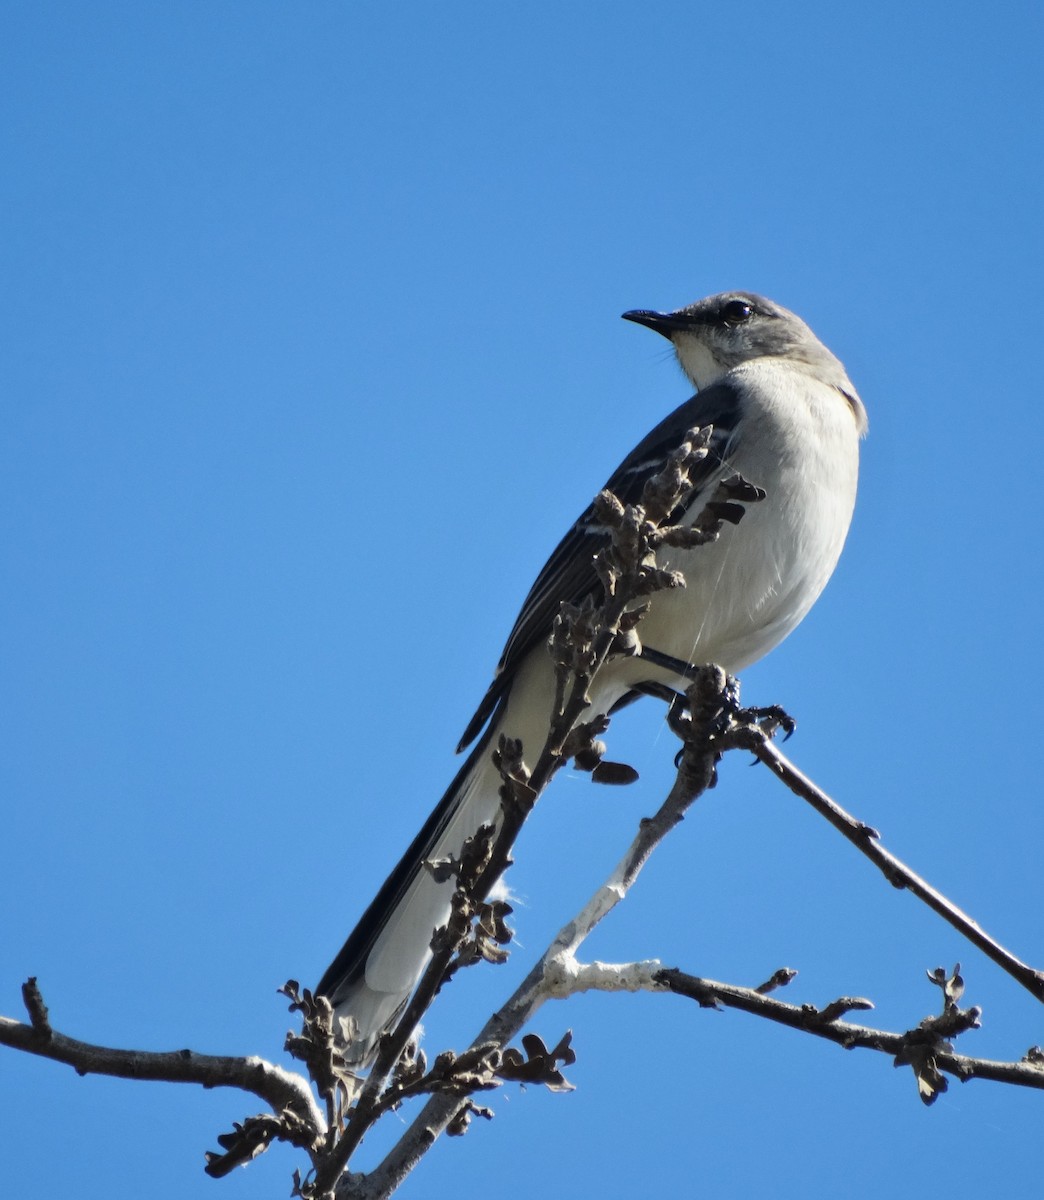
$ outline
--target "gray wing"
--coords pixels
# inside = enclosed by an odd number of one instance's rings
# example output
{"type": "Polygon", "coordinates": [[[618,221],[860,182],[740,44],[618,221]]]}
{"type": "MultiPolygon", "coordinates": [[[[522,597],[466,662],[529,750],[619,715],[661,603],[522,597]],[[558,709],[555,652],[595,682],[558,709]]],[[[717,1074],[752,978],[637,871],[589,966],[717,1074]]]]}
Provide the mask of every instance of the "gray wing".
{"type": "MultiPolygon", "coordinates": [[[[506,643],[492,683],[461,739],[458,750],[463,750],[480,732],[509,688],[516,667],[536,644],[549,638],[555,618],[563,601],[577,604],[602,588],[592,562],[608,538],[594,517],[593,506],[588,507],[549,557],[531,588],[506,643]]],[[[735,432],[740,406],[740,395],[730,383],[720,383],[704,389],[680,406],[652,430],[623,461],[604,486],[626,504],[639,502],[646,480],[662,468],[669,455],[683,442],[687,431],[695,426],[714,425],[710,451],[699,470],[686,506],[710,484],[717,484],[735,432]]]]}

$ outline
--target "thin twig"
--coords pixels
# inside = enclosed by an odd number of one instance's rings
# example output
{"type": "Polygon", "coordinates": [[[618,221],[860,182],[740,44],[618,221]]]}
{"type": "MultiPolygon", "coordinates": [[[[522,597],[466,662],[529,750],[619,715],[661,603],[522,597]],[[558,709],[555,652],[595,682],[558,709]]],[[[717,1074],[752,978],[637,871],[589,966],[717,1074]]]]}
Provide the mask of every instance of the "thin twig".
{"type": "MultiPolygon", "coordinates": [[[[868,1002],[844,1000],[820,1010],[810,1005],[790,1004],[751,989],[697,977],[675,970],[662,970],[654,977],[657,983],[674,993],[694,1000],[702,1007],[732,1007],[832,1042],[846,1049],[867,1048],[905,1060],[913,1044],[924,1039],[924,1032],[918,1028],[901,1034],[835,1019],[833,1012],[868,1006],[868,1002]]],[[[936,1038],[932,1042],[931,1052],[937,1068],[963,1081],[975,1077],[1044,1090],[1044,1062],[1031,1051],[1021,1062],[1003,1062],[956,1054],[936,1038]]]]}
{"type": "Polygon", "coordinates": [[[306,1079],[257,1056],[242,1057],[203,1055],[187,1049],[169,1052],[157,1052],[117,1049],[80,1041],[60,1033],[51,1026],[35,978],[22,987],[33,1024],[28,1025],[0,1016],[0,1044],[67,1064],[81,1075],[96,1074],[131,1079],[198,1084],[206,1088],[232,1087],[254,1094],[270,1106],[276,1114],[289,1110],[308,1123],[318,1141],[325,1132],[325,1122],[306,1079]]]}
{"type": "Polygon", "coordinates": [[[1044,1002],[1044,973],[1023,962],[988,934],[966,913],[880,844],[877,831],[852,816],[800,771],[757,726],[750,726],[743,736],[746,747],[794,793],[804,799],[879,868],[893,886],[906,889],[923,901],[1039,1000],[1044,1002]]]}

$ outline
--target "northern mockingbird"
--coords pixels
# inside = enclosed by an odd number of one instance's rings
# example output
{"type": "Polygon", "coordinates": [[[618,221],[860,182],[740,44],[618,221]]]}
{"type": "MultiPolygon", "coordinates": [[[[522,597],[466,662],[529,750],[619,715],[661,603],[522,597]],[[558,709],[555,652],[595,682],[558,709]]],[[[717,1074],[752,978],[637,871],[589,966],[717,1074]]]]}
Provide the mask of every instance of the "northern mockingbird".
{"type": "MultiPolygon", "coordinates": [[[[653,649],[660,666],[640,657],[610,659],[596,677],[585,719],[607,711],[637,684],[653,680],[684,688],[687,681],[662,664],[673,660],[692,665],[713,662],[734,674],[764,655],[792,631],[811,608],[834,570],[848,530],[856,496],[859,440],[868,428],[865,409],[842,364],[795,314],[757,294],[729,291],[672,312],[630,311],[622,315],[667,337],[697,393],[666,418],[630,453],[605,486],[626,503],[639,500],[645,480],[660,469],[691,427],[713,425],[710,453],[699,467],[682,523],[691,523],[720,481],[736,472],[768,493],[736,526],[726,526],[717,542],[694,549],[661,548],[657,565],[683,571],[687,586],[655,593],[638,630],[643,646],[653,649]]],[[[500,733],[517,738],[531,755],[546,739],[555,687],[554,664],[545,647],[559,606],[601,591],[592,560],[606,538],[589,507],[558,546],[536,579],[506,644],[492,684],[465,732],[458,750],[479,738],[461,770],[367,910],[318,985],[339,1016],[355,1018],[355,1036],[347,1057],[361,1067],[372,1061],[377,1040],[405,1004],[426,963],[433,931],[448,919],[453,882],[437,883],[422,863],[459,853],[465,838],[498,819],[500,779],[490,757],[500,733]]]]}

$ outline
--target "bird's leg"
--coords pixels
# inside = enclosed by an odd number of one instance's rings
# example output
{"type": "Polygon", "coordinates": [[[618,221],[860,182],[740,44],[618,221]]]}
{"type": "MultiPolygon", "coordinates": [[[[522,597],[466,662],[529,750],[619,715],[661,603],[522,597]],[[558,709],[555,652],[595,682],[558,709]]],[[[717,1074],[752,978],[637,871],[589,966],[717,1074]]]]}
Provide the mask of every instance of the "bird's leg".
{"type": "MultiPolygon", "coordinates": [[[[784,741],[792,735],[796,727],[796,721],[779,705],[743,707],[740,701],[740,683],[734,676],[726,675],[719,686],[711,685],[708,694],[713,694],[720,710],[716,715],[708,712],[704,715],[712,719],[712,732],[722,734],[731,725],[760,724],[771,734],[781,728],[784,732],[784,741]]],[[[688,663],[644,646],[639,656],[655,665],[671,671],[681,677],[696,682],[706,677],[707,666],[688,663]]],[[[666,685],[652,680],[634,685],[631,691],[614,707],[614,711],[633,701],[640,694],[650,695],[665,701],[668,705],[687,704],[685,695],[666,685]]]]}

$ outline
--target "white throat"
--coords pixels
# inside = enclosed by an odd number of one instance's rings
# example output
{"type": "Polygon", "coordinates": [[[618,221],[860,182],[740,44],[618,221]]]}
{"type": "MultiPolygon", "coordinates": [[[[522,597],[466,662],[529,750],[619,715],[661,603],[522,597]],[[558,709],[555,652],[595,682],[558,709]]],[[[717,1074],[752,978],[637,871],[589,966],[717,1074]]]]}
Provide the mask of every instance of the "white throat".
{"type": "Polygon", "coordinates": [[[697,390],[701,390],[713,384],[726,373],[727,368],[718,361],[708,346],[700,339],[690,334],[682,333],[673,342],[676,355],[680,366],[695,386],[697,390]]]}

